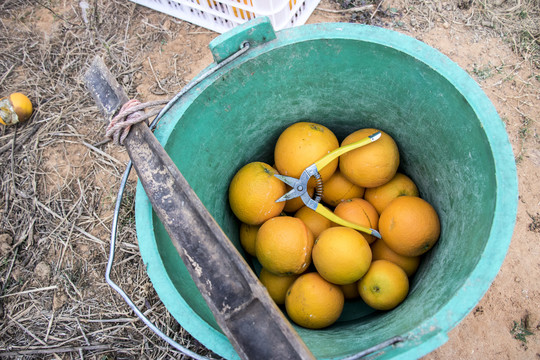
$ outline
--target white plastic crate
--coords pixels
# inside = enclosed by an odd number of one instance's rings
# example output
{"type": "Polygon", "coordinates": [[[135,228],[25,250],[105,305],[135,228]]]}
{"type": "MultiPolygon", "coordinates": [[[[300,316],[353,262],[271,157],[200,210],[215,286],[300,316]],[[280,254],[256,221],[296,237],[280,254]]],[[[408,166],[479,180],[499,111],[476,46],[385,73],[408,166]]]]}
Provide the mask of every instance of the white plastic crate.
{"type": "Polygon", "coordinates": [[[204,0],[130,0],[136,3],[170,15],[205,28],[221,33],[228,31],[238,25],[257,17],[265,16],[269,17],[275,30],[278,30],[304,24],[321,0],[204,0]]]}

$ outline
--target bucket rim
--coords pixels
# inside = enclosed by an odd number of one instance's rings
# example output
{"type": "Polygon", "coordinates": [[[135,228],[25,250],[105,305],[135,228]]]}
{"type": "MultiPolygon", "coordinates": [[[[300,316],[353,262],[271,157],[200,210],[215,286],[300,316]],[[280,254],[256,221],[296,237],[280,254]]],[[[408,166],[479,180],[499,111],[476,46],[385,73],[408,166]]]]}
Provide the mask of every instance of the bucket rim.
{"type": "MultiPolygon", "coordinates": [[[[350,40],[366,42],[393,48],[429,66],[453,86],[465,99],[474,112],[484,131],[492,154],[495,169],[496,195],[494,213],[489,235],[482,256],[455,295],[432,316],[425,319],[416,329],[400,335],[413,342],[423,334],[423,341],[403,354],[418,357],[427,354],[442,345],[448,338],[447,333],[453,328],[475,307],[485,294],[500,270],[511,242],[517,213],[518,188],[516,164],[506,130],[494,106],[480,87],[468,73],[438,50],[410,36],[396,31],[368,25],[341,23],[317,23],[282,30],[276,33],[277,39],[253,48],[243,56],[203,81],[174,104],[177,119],[164,116],[158,129],[155,133],[159,142],[166,146],[176,123],[195,100],[205,89],[226,73],[266,52],[300,42],[319,40],[350,40]],[[433,333],[428,342],[425,338],[425,333],[433,333]]],[[[177,320],[184,319],[183,327],[209,349],[226,358],[238,358],[226,337],[199,317],[185,302],[172,283],[158,253],[154,232],[152,208],[142,186],[138,182],[135,203],[135,214],[140,251],[149,276],[165,306],[177,320]],[[171,296],[182,301],[172,303],[171,296]]],[[[215,63],[206,68],[212,68],[215,63]]]]}

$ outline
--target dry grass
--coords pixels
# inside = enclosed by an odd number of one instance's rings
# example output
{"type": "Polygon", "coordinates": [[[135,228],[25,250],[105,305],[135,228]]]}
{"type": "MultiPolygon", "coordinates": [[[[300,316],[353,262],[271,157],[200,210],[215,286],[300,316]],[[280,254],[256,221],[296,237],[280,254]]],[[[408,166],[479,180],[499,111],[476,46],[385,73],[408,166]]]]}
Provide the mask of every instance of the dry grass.
{"type": "Polygon", "coordinates": [[[428,2],[408,1],[406,9],[419,15],[419,26],[433,26],[433,21],[441,20],[449,24],[454,23],[472,27],[476,30],[487,31],[502,37],[512,44],[513,50],[527,60],[531,61],[540,69],[540,2],[536,0],[498,0],[494,1],[478,0],[459,0],[451,2],[429,1],[428,2]]]}
{"type": "MultiPolygon", "coordinates": [[[[2,237],[0,260],[0,357],[35,358],[164,358],[176,353],[135,318],[129,308],[105,282],[104,275],[114,199],[125,161],[107,154],[106,147],[95,147],[102,139],[105,125],[83,86],[80,76],[96,52],[104,55],[112,72],[119,75],[130,96],[135,96],[134,73],[143,60],[137,57],[150,51],[168,35],[164,29],[139,26],[150,11],[124,1],[94,1],[84,19],[77,1],[67,6],[55,1],[8,1],[0,3],[0,93],[22,91],[31,98],[36,109],[31,120],[20,126],[0,129],[0,226],[2,237]]],[[[118,251],[112,276],[133,298],[134,302],[169,335],[192,350],[205,354],[205,350],[183,330],[167,312],[156,295],[146,275],[136,243],[133,208],[135,183],[131,181],[128,185],[120,226],[118,251]]]]}
{"type": "Polygon", "coordinates": [[[349,21],[388,27],[401,27],[425,30],[432,28],[438,21],[448,26],[452,24],[463,25],[473,28],[476,32],[489,32],[497,36],[501,36],[509,42],[515,51],[525,59],[534,63],[536,67],[540,69],[540,0],[455,0],[451,1],[429,0],[403,0],[399,1],[383,0],[332,0],[340,5],[345,13],[350,13],[349,21]]]}
{"type": "MultiPolygon", "coordinates": [[[[16,127],[0,128],[0,357],[21,358],[70,358],[103,359],[142,358],[157,359],[183,356],[162,341],[134,317],[130,309],[105,282],[104,275],[114,200],[126,158],[122,150],[102,143],[105,125],[83,86],[80,76],[95,53],[103,54],[112,72],[116,74],[131,97],[136,96],[137,78],[134,74],[149,60],[145,56],[174,35],[179,23],[173,22],[170,28],[151,26],[145,19],[149,16],[161,16],[123,0],[92,0],[87,14],[83,14],[78,1],[40,0],[3,0],[0,6],[0,94],[22,91],[32,99],[36,109],[31,120],[16,127]]],[[[466,24],[499,33],[511,42],[517,52],[540,67],[539,40],[539,0],[501,1],[459,1],[449,2],[405,0],[401,9],[391,9],[376,1],[368,12],[347,13],[351,20],[384,25],[429,28],[435,19],[466,24]]],[[[134,226],[134,202],[135,184],[133,180],[128,183],[125,203],[122,209],[116,265],[111,275],[157,325],[180,343],[201,354],[213,356],[180,327],[160,302],[148,279],[138,251],[134,226]]],[[[176,78],[166,83],[156,82],[155,95],[179,91],[187,79],[176,78]]],[[[346,7],[362,5],[348,0],[346,7]]]]}

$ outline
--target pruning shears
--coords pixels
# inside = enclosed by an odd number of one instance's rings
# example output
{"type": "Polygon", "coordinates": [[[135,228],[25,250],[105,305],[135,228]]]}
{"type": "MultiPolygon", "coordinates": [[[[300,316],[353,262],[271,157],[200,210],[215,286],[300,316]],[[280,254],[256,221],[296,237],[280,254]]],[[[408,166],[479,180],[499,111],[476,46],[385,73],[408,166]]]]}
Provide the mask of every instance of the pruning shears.
{"type": "Polygon", "coordinates": [[[352,228],[376,237],[381,238],[380,234],[377,230],[361,226],[341,218],[320,203],[322,197],[323,183],[319,172],[327,165],[340,156],[348,152],[372,143],[381,137],[381,132],[376,132],[358,141],[338,148],[332,151],[305,169],[302,173],[299,179],[293,177],[276,174],[274,176],[293,188],[275,202],[281,202],[300,197],[306,206],[335,223],[344,226],[352,228]],[[312,198],[307,191],[309,181],[311,177],[315,178],[317,183],[315,190],[315,198],[312,198]]]}

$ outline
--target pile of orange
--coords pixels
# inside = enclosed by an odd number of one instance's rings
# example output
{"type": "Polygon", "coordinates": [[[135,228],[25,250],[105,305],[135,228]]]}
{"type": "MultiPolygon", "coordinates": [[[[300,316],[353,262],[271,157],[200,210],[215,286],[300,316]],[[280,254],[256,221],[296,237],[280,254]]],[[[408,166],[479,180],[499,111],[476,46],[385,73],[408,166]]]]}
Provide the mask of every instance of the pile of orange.
{"type": "MultiPolygon", "coordinates": [[[[433,206],[420,197],[417,186],[410,177],[398,171],[401,156],[395,141],[388,133],[372,128],[360,129],[348,135],[340,142],[330,129],[320,124],[300,121],[285,128],[275,144],[273,164],[254,162],[245,165],[237,171],[229,186],[229,200],[232,211],[240,221],[240,243],[247,253],[256,258],[262,267],[259,278],[277,304],[283,307],[290,319],[300,326],[313,329],[328,327],[339,318],[347,301],[360,301],[377,310],[391,310],[405,300],[409,290],[409,277],[414,275],[420,264],[421,256],[431,249],[439,238],[440,230],[439,218],[433,206]],[[299,178],[303,170],[337,148],[353,143],[377,132],[381,131],[381,137],[374,142],[344,154],[320,170],[323,186],[321,202],[338,216],[350,222],[379,231],[382,239],[335,223],[305,206],[299,198],[275,202],[291,188],[273,175],[278,174],[299,178]]],[[[312,197],[317,183],[312,178],[308,184],[308,192],[312,197]]]]}

